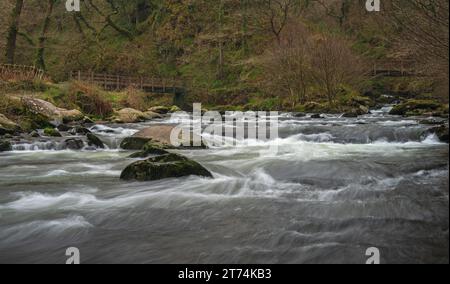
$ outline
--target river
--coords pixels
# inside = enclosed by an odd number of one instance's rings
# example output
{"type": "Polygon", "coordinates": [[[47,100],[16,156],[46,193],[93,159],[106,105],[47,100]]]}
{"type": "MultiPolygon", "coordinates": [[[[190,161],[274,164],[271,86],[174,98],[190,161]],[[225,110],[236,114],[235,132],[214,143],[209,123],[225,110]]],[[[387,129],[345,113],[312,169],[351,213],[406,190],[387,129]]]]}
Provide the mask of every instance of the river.
{"type": "MultiPolygon", "coordinates": [[[[119,150],[117,146],[122,139],[155,122],[121,125],[94,126],[91,130],[109,145],[108,150],[58,151],[58,142],[50,141],[14,146],[14,152],[0,153],[0,263],[65,263],[67,247],[79,248],[82,263],[360,263],[366,263],[366,250],[371,246],[379,249],[382,263],[449,263],[449,236],[448,145],[441,143],[432,135],[424,137],[422,132],[430,126],[420,125],[415,119],[390,116],[381,110],[359,118],[343,118],[330,115],[323,119],[297,118],[288,113],[279,116],[280,136],[276,141],[248,143],[238,142],[236,148],[226,145],[205,150],[178,151],[199,162],[213,173],[214,179],[191,177],[140,183],[119,181],[121,170],[135,160],[127,158],[130,152],[119,150]],[[279,151],[275,154],[262,151],[272,143],[280,143],[279,151]]],[[[172,123],[168,118],[156,123],[172,123]]]]}

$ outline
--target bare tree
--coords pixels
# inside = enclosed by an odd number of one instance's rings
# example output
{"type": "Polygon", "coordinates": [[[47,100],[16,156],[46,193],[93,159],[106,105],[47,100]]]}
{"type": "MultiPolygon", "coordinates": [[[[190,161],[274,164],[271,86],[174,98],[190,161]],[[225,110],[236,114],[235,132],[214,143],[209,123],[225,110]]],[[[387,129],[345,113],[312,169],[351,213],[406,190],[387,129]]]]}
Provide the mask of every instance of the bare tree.
{"type": "Polygon", "coordinates": [[[334,103],[336,96],[341,85],[356,85],[363,81],[365,74],[366,76],[367,69],[362,59],[353,53],[348,43],[344,40],[336,36],[330,35],[325,35],[318,39],[311,45],[312,63],[312,75],[316,83],[323,89],[330,104],[334,103]]]}
{"type": "Polygon", "coordinates": [[[254,4],[258,12],[258,17],[261,17],[261,24],[264,28],[268,30],[274,35],[278,42],[282,41],[281,40],[281,35],[283,31],[288,23],[291,16],[294,12],[298,12],[302,11],[304,7],[308,6],[309,1],[305,0],[256,0],[254,4]]]}
{"type": "Polygon", "coordinates": [[[311,73],[311,56],[310,52],[311,36],[307,30],[300,24],[287,26],[286,32],[280,39],[280,44],[274,46],[267,52],[264,64],[267,80],[265,80],[266,86],[271,93],[281,96],[285,94],[289,95],[292,107],[299,103],[305,103],[308,98],[308,89],[312,82],[311,73]]]}

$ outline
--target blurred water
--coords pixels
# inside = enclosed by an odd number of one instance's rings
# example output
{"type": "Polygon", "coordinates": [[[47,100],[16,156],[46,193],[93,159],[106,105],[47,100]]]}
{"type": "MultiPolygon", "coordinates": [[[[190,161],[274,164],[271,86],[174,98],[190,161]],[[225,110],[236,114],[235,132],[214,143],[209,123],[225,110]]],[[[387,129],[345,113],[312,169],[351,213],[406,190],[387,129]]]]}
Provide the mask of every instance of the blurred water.
{"type": "MultiPolygon", "coordinates": [[[[439,143],[435,136],[422,136],[426,127],[412,120],[384,115],[381,111],[358,119],[352,119],[329,116],[325,119],[295,118],[288,114],[280,116],[280,137],[276,142],[236,141],[237,146],[224,146],[206,150],[179,151],[184,155],[196,160],[213,172],[215,179],[191,177],[140,183],[119,181],[120,171],[134,160],[126,157],[131,153],[117,149],[120,140],[151,124],[95,126],[92,130],[108,144],[108,150],[76,151],[58,150],[57,142],[34,142],[27,146],[16,147],[14,152],[0,154],[0,263],[66,263],[65,249],[69,247],[79,247],[83,263],[365,263],[367,247],[379,247],[383,263],[448,263],[449,224],[448,173],[448,145],[439,143]],[[278,153],[264,152],[273,142],[280,145],[278,153]]],[[[173,118],[162,123],[176,122],[173,118]]]]}

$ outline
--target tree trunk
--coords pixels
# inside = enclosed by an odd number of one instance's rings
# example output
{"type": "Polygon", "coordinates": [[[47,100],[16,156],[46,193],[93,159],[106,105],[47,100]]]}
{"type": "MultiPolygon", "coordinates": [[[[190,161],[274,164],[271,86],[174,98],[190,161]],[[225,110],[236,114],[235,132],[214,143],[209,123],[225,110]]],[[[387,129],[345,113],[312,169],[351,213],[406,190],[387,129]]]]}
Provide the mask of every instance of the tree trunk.
{"type": "Polygon", "coordinates": [[[19,28],[20,18],[23,6],[23,0],[16,0],[16,3],[14,9],[12,10],[11,17],[11,21],[9,26],[7,35],[6,52],[6,59],[7,63],[12,64],[14,64],[16,45],[17,36],[19,28]]]}
{"type": "Polygon", "coordinates": [[[46,69],[44,57],[45,45],[47,37],[47,33],[50,25],[52,15],[55,2],[55,0],[48,0],[48,3],[46,15],[44,21],[40,37],[39,37],[37,53],[36,58],[36,67],[40,68],[44,70],[46,69]]]}

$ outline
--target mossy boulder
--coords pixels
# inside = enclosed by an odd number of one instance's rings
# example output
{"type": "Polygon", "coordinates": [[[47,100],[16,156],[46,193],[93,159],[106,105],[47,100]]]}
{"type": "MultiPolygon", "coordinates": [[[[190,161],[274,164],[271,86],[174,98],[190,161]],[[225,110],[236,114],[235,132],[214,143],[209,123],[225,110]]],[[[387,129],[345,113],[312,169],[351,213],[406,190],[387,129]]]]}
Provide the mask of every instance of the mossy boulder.
{"type": "Polygon", "coordinates": [[[10,142],[5,140],[0,140],[0,152],[12,151],[12,146],[10,142]]]}
{"type": "Polygon", "coordinates": [[[433,100],[409,100],[393,107],[389,114],[394,115],[410,116],[421,115],[431,112],[439,110],[443,105],[433,100]]]}
{"type": "Polygon", "coordinates": [[[170,153],[166,151],[167,147],[164,145],[158,143],[152,142],[148,142],[148,143],[144,145],[141,151],[133,154],[128,157],[133,158],[145,158],[154,155],[163,155],[168,154],[170,153]]]}
{"type": "Polygon", "coordinates": [[[144,111],[144,115],[146,119],[147,120],[158,119],[162,118],[162,115],[155,112],[150,111],[146,111],[145,113],[144,111]]]}
{"type": "Polygon", "coordinates": [[[120,178],[123,180],[149,181],[188,176],[193,175],[212,178],[212,174],[200,164],[183,156],[176,154],[167,154],[164,155],[133,163],[124,169],[120,178]]]}
{"type": "Polygon", "coordinates": [[[87,136],[88,145],[91,146],[96,146],[94,147],[104,149],[105,147],[104,143],[96,136],[94,134],[90,133],[88,133],[87,136]]]}
{"type": "Polygon", "coordinates": [[[22,118],[20,122],[20,126],[22,130],[28,131],[32,131],[38,129],[53,128],[56,126],[52,123],[51,123],[47,117],[41,114],[31,113],[33,112],[27,112],[22,118]]]}
{"type": "Polygon", "coordinates": [[[135,123],[142,122],[148,119],[145,113],[142,112],[138,110],[131,108],[124,108],[115,113],[114,122],[119,123],[135,123]]]}
{"type": "Polygon", "coordinates": [[[65,149],[76,150],[80,150],[84,147],[84,143],[82,140],[78,139],[71,138],[64,141],[63,145],[65,149]]]}
{"type": "Polygon", "coordinates": [[[57,107],[51,103],[43,100],[29,97],[22,97],[22,102],[24,107],[29,111],[35,114],[38,114],[43,116],[50,120],[60,121],[66,123],[83,120],[84,116],[80,111],[75,109],[69,110],[57,107]]]}
{"type": "Polygon", "coordinates": [[[58,130],[54,128],[45,128],[44,131],[44,135],[50,137],[62,137],[62,136],[58,130]]]}

